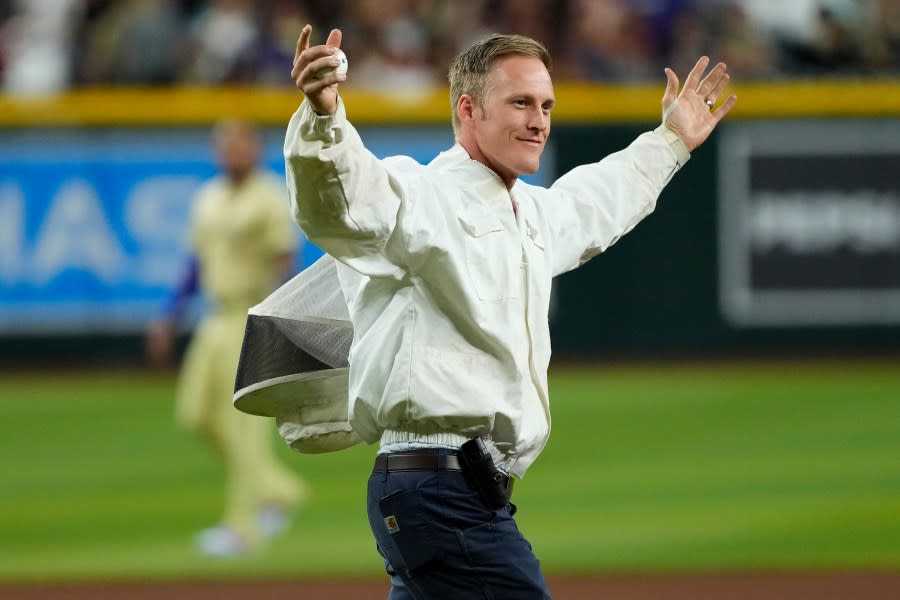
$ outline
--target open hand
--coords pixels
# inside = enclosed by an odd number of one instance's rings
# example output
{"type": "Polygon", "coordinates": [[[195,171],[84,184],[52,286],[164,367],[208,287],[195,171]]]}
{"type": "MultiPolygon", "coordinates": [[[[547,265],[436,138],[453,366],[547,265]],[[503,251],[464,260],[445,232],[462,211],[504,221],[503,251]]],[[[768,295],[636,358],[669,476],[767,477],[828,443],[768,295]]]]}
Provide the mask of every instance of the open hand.
{"type": "Polygon", "coordinates": [[[336,49],[340,47],[342,32],[338,29],[331,30],[325,45],[309,46],[312,28],[308,23],[302,29],[297,44],[291,76],[297,87],[304,95],[315,112],[320,115],[331,115],[336,111],[338,99],[338,84],[346,79],[346,73],[338,74],[334,69],[339,65],[339,61],[334,55],[336,49]],[[319,78],[317,73],[324,69],[331,69],[319,78]]]}
{"type": "Polygon", "coordinates": [[[679,79],[672,69],[666,67],[667,85],[662,101],[664,124],[678,135],[691,152],[705,141],[722,118],[732,109],[738,99],[732,94],[724,103],[714,110],[712,110],[720,94],[724,91],[730,80],[725,63],[719,63],[704,77],[700,79],[710,62],[708,57],[702,56],[690,72],[679,95],[679,79]]]}

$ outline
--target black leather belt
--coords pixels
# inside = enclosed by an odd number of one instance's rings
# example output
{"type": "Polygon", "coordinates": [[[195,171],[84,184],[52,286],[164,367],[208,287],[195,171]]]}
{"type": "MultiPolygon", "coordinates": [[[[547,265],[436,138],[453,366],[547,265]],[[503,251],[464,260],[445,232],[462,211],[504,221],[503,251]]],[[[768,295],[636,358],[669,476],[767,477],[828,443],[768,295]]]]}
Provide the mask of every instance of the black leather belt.
{"type": "MultiPolygon", "coordinates": [[[[436,471],[463,471],[460,461],[456,454],[440,454],[433,451],[426,450],[418,452],[379,453],[376,457],[372,473],[399,472],[436,471]]],[[[508,476],[503,476],[501,483],[511,497],[514,479],[508,476]]]]}
{"type": "Polygon", "coordinates": [[[402,471],[462,471],[458,456],[454,454],[441,454],[433,452],[398,452],[394,453],[378,454],[375,461],[373,473],[395,472],[402,471]]]}

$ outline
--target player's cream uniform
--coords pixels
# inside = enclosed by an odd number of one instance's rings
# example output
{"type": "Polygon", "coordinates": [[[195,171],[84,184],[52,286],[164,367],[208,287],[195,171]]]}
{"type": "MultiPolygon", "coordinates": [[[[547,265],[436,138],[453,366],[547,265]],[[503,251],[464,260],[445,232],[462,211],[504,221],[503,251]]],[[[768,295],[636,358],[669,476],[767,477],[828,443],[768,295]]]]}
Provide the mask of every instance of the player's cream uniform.
{"type": "Polygon", "coordinates": [[[282,274],[277,257],[295,251],[296,244],[283,185],[272,175],[256,171],[237,187],[224,177],[217,177],[203,186],[196,196],[191,225],[191,242],[200,266],[200,286],[211,302],[211,312],[198,327],[189,346],[178,382],[176,412],[179,424],[210,438],[225,462],[227,475],[223,524],[232,528],[250,542],[259,536],[255,522],[256,509],[268,501],[291,507],[301,499],[302,485],[292,473],[278,463],[271,449],[271,422],[244,414],[234,409],[231,400],[248,308],[259,302],[279,284],[282,274]]]}
{"type": "Polygon", "coordinates": [[[305,100],[288,125],[284,151],[296,220],[311,240],[335,258],[354,333],[349,360],[349,422],[362,440],[387,446],[411,442],[456,447],[476,434],[489,439],[497,464],[521,477],[544,447],[551,430],[547,375],[550,357],[549,308],[552,277],[575,268],[606,249],[655,208],[657,197],[676,171],[690,158],[678,137],[664,126],[639,136],[629,147],[598,162],[573,169],[545,190],[518,180],[509,191],[499,177],[457,145],[424,166],[404,156],[378,160],[364,146],[341,104],[333,116],[317,116],[305,100]]]}

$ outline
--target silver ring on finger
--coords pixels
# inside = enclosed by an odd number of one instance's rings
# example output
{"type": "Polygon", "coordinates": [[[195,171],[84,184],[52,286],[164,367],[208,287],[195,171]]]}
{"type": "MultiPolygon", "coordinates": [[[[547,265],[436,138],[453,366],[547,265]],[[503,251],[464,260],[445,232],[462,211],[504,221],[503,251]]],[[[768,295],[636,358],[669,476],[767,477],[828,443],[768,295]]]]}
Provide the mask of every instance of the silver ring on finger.
{"type": "Polygon", "coordinates": [[[711,110],[714,105],[714,101],[711,99],[708,98],[704,100],[704,102],[709,109],[711,110]]]}

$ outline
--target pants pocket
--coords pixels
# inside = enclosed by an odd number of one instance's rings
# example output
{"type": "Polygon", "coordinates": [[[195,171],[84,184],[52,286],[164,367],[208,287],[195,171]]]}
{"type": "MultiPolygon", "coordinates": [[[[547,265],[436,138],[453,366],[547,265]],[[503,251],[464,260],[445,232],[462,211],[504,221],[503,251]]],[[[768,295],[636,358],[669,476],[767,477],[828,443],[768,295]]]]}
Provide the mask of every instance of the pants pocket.
{"type": "Polygon", "coordinates": [[[540,563],[534,554],[530,545],[522,535],[513,519],[505,510],[499,512],[493,521],[462,530],[457,531],[459,542],[470,569],[482,574],[481,583],[486,596],[493,598],[540,599],[550,599],[548,588],[540,567],[540,563]]]}
{"type": "Polygon", "coordinates": [[[435,559],[437,552],[433,527],[428,516],[423,509],[418,490],[403,489],[394,492],[378,501],[378,511],[370,511],[370,525],[379,547],[395,570],[413,571],[435,559]]]}

